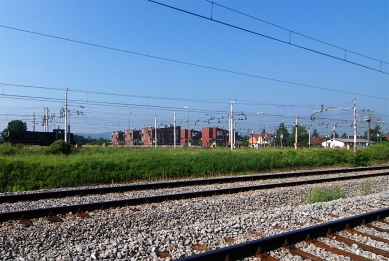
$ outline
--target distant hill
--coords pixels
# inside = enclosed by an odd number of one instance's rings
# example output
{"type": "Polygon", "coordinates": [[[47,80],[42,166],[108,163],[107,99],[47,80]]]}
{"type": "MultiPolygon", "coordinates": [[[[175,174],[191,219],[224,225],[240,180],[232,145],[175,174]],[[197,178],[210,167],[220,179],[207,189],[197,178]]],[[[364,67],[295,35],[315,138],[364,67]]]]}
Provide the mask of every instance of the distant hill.
{"type": "Polygon", "coordinates": [[[102,133],[76,133],[76,135],[84,136],[85,139],[88,135],[89,136],[94,139],[99,139],[101,137],[105,139],[111,140],[111,132],[106,132],[102,133]]]}

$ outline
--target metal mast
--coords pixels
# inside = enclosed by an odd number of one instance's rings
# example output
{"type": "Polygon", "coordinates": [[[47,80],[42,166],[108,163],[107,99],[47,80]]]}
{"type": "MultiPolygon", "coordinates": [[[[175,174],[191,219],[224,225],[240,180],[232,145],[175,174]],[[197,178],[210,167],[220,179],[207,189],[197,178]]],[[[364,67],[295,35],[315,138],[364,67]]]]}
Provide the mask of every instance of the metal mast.
{"type": "Polygon", "coordinates": [[[354,144],[353,146],[354,154],[358,153],[357,152],[357,127],[356,114],[357,116],[356,109],[356,99],[354,98],[354,125],[353,123],[354,129],[354,144]]]}
{"type": "Polygon", "coordinates": [[[68,128],[67,123],[68,125],[67,118],[67,110],[68,112],[67,103],[67,99],[68,89],[66,89],[65,96],[65,106],[64,110],[65,124],[64,122],[65,126],[65,132],[64,139],[65,143],[68,143],[68,139],[67,135],[68,131],[68,128]]]}
{"type": "Polygon", "coordinates": [[[174,111],[174,129],[173,140],[173,144],[174,146],[172,147],[176,148],[176,114],[174,111]]]}

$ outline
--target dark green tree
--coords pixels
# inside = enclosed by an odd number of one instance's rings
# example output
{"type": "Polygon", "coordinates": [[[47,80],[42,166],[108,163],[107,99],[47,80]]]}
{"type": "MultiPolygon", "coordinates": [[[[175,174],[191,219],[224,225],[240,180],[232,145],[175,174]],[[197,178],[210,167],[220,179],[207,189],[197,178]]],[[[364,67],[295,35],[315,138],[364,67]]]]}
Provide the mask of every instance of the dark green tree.
{"type": "Polygon", "coordinates": [[[248,147],[249,145],[248,140],[249,142],[250,137],[248,135],[242,136],[239,135],[238,138],[240,143],[240,147],[248,147]]]}
{"type": "Polygon", "coordinates": [[[275,140],[276,146],[281,147],[281,133],[282,135],[282,146],[289,146],[289,143],[288,145],[287,141],[290,135],[287,128],[285,126],[283,122],[279,125],[279,126],[277,130],[276,131],[276,136],[275,140]]]}
{"type": "Polygon", "coordinates": [[[344,132],[341,137],[342,138],[348,138],[348,137],[347,133],[344,132]]]}
{"type": "Polygon", "coordinates": [[[320,135],[316,129],[314,129],[312,133],[312,137],[319,137],[320,135]]]}
{"type": "MultiPolygon", "coordinates": [[[[309,135],[305,126],[300,126],[302,125],[298,126],[298,130],[297,135],[298,133],[298,139],[297,143],[302,147],[308,147],[309,135]]],[[[293,126],[292,133],[287,139],[287,146],[292,147],[294,147],[295,141],[295,134],[296,128],[294,127],[293,126]]]]}
{"type": "Polygon", "coordinates": [[[1,135],[3,138],[7,136],[9,131],[18,131],[22,132],[27,131],[27,125],[26,123],[21,121],[22,120],[13,120],[8,123],[7,128],[4,129],[1,133],[1,135]]]}
{"type": "MultiPolygon", "coordinates": [[[[377,125],[372,129],[370,129],[370,141],[377,142],[381,141],[381,136],[383,141],[384,140],[383,134],[380,126],[378,125],[377,125]]],[[[367,139],[368,139],[368,133],[366,130],[364,133],[364,138],[367,139]]]]}

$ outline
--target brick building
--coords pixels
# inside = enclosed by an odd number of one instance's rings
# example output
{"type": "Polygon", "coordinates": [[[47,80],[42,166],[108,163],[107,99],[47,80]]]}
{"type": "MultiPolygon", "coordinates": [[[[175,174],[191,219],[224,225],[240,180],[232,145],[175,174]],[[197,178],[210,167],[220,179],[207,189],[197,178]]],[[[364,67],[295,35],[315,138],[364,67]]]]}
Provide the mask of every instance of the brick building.
{"type": "Polygon", "coordinates": [[[205,147],[227,146],[229,139],[228,135],[229,131],[224,129],[212,127],[206,127],[202,128],[202,146],[205,147]]]}
{"type": "Polygon", "coordinates": [[[111,135],[112,139],[112,145],[115,146],[119,145],[119,143],[124,142],[124,132],[122,131],[112,131],[111,135]]]}
{"type": "Polygon", "coordinates": [[[151,126],[149,126],[141,129],[140,134],[140,144],[146,146],[153,146],[155,141],[155,128],[151,126]]]}
{"type": "MultiPolygon", "coordinates": [[[[174,126],[170,125],[165,125],[158,128],[157,129],[157,146],[174,146],[174,126]]],[[[155,128],[151,126],[143,128],[142,127],[140,134],[140,139],[141,143],[145,146],[155,146],[155,128]]],[[[181,128],[180,126],[176,126],[176,145],[180,145],[180,138],[181,128]]]]}
{"type": "MultiPolygon", "coordinates": [[[[158,128],[157,129],[157,141],[158,145],[169,146],[174,146],[174,126],[172,125],[165,125],[158,128]]],[[[180,136],[182,132],[180,126],[176,126],[176,139],[175,144],[178,145],[180,144],[180,136]]]]}
{"type": "Polygon", "coordinates": [[[125,130],[124,133],[124,139],[125,145],[129,146],[134,145],[139,145],[140,143],[140,130],[136,130],[130,129],[132,130],[125,130]]]}
{"type": "Polygon", "coordinates": [[[180,144],[181,146],[185,146],[188,142],[188,138],[189,136],[189,141],[191,144],[191,141],[196,144],[200,144],[199,142],[201,141],[202,137],[202,132],[200,131],[194,130],[182,129],[181,132],[180,144]]]}

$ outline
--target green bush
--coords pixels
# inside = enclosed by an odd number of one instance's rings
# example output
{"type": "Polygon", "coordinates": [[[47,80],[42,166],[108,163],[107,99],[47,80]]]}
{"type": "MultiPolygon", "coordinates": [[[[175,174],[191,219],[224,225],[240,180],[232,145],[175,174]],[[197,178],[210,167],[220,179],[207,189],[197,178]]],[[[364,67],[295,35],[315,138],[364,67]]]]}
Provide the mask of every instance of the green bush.
{"type": "Polygon", "coordinates": [[[372,157],[366,153],[362,152],[357,152],[357,154],[356,155],[351,157],[350,160],[350,164],[355,167],[364,167],[369,166],[371,161],[372,157]]]}
{"type": "Polygon", "coordinates": [[[10,144],[4,144],[0,145],[0,155],[2,156],[6,156],[15,155],[17,152],[17,148],[14,147],[10,144]]]}
{"type": "Polygon", "coordinates": [[[316,187],[318,188],[311,189],[308,193],[308,195],[304,202],[304,203],[309,204],[315,203],[318,202],[326,202],[346,197],[346,194],[338,187],[332,188],[328,188],[316,187]]]}
{"type": "Polygon", "coordinates": [[[71,152],[71,144],[68,144],[66,143],[62,140],[58,140],[54,142],[49,146],[48,151],[51,154],[70,154],[71,152]]]}

